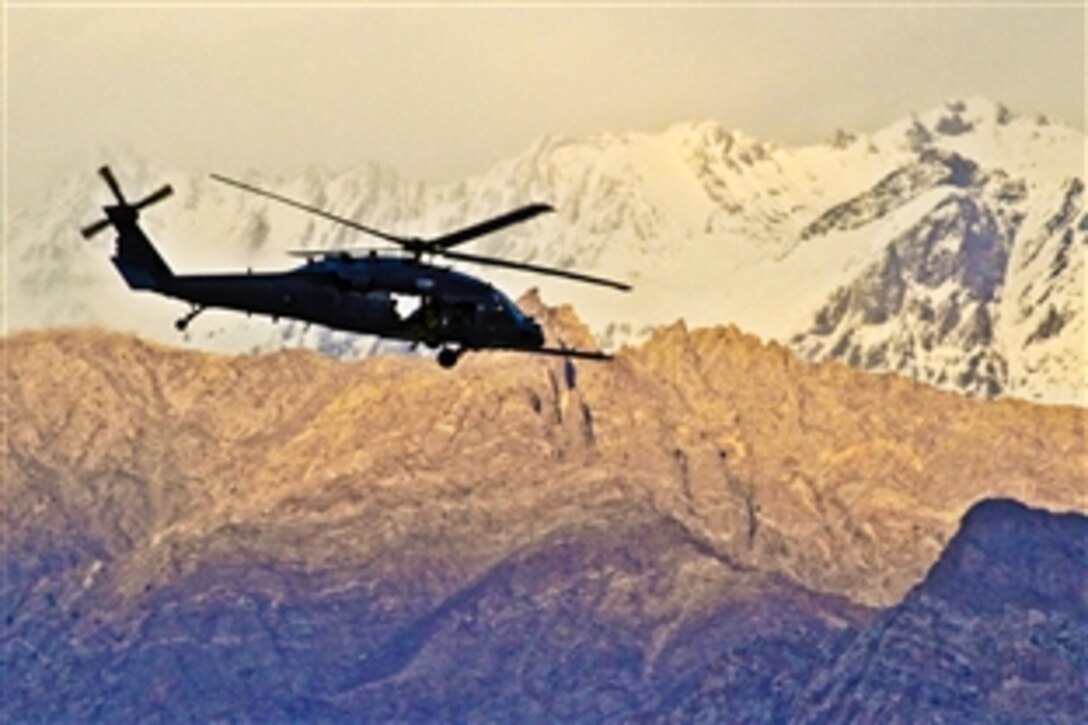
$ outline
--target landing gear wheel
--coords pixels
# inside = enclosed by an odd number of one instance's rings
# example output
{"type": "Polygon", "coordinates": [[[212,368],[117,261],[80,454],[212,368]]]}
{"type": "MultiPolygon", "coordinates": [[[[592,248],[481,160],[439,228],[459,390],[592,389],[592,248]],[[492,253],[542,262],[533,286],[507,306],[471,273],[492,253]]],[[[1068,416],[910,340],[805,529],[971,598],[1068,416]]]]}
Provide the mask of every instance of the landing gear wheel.
{"type": "Polygon", "coordinates": [[[199,306],[195,306],[188,314],[175,321],[175,327],[180,332],[184,332],[187,328],[190,322],[205,309],[199,306]]]}
{"type": "Polygon", "coordinates": [[[453,348],[445,347],[438,352],[437,360],[440,366],[446,369],[450,369],[454,367],[458,361],[462,351],[453,348]]]}

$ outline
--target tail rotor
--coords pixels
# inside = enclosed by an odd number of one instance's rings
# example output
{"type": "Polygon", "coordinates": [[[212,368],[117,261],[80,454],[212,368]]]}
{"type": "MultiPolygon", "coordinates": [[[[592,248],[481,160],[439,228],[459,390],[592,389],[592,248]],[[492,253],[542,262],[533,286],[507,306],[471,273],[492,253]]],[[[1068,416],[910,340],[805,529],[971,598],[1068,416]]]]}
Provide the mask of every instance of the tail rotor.
{"type": "Polygon", "coordinates": [[[110,226],[118,227],[127,224],[134,224],[138,218],[138,213],[142,209],[168,197],[173,193],[172,187],[168,184],[153,192],[134,204],[130,204],[125,198],[116,177],[108,166],[102,166],[98,171],[116,199],[118,204],[103,207],[106,217],[80,229],[84,239],[89,239],[110,226]]]}
{"type": "Polygon", "coordinates": [[[103,166],[99,168],[98,172],[112,192],[120,206],[126,206],[127,203],[124,197],[119,184],[111,170],[108,166],[103,166]]]}

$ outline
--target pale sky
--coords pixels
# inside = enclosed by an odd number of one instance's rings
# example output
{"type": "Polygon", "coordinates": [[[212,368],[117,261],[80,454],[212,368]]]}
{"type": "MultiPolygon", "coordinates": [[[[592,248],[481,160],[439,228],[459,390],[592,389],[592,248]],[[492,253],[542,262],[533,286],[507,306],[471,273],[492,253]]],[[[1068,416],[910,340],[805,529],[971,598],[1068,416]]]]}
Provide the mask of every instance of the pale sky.
{"type": "Polygon", "coordinates": [[[158,168],[202,171],[292,173],[315,161],[336,169],[372,160],[388,164],[409,178],[442,183],[482,172],[495,162],[522,151],[543,134],[584,135],[604,131],[660,131],[676,121],[712,119],[755,136],[789,144],[822,141],[838,127],[867,131],[956,97],[985,96],[1024,113],[1044,113],[1081,129],[1085,128],[1085,6],[966,4],[936,6],[706,6],[675,7],[502,5],[385,7],[340,2],[326,7],[152,3],[92,7],[12,1],[5,6],[5,164],[11,203],[42,197],[49,180],[96,156],[100,149],[125,144],[158,168]]]}

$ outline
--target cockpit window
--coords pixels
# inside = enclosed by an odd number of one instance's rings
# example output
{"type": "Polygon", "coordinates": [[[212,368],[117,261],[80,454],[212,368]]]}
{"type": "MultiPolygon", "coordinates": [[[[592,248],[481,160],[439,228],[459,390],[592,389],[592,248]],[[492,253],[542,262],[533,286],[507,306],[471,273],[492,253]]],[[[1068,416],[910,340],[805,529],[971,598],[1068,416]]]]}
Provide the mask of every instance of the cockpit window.
{"type": "Polygon", "coordinates": [[[525,318],[518,308],[503,294],[495,289],[492,295],[492,299],[497,309],[503,311],[508,314],[514,319],[519,321],[525,318]]]}

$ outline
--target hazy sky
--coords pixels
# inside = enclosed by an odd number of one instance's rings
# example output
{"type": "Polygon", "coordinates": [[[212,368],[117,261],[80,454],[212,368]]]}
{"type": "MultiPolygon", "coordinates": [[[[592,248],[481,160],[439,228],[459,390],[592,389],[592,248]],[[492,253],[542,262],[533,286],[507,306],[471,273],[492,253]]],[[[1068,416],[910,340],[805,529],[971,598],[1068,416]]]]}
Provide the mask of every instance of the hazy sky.
{"type": "Polygon", "coordinates": [[[250,168],[288,174],[313,161],[337,168],[369,160],[384,161],[411,178],[444,182],[483,171],[497,160],[519,152],[544,133],[578,135],[607,130],[661,130],[676,121],[711,118],[756,136],[791,143],[822,140],[838,127],[870,130],[953,97],[984,95],[1020,111],[1045,113],[1084,128],[1086,10],[1079,4],[1043,8],[1021,5],[833,7],[716,6],[643,8],[599,5],[591,8],[527,6],[397,7],[339,3],[323,6],[196,5],[52,6],[14,1],[5,8],[5,161],[12,203],[40,195],[47,179],[121,141],[157,166],[237,173],[250,168]]]}

